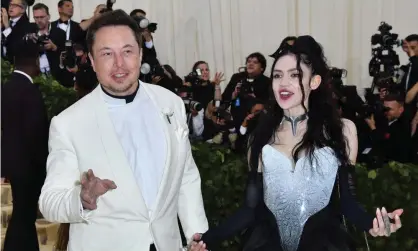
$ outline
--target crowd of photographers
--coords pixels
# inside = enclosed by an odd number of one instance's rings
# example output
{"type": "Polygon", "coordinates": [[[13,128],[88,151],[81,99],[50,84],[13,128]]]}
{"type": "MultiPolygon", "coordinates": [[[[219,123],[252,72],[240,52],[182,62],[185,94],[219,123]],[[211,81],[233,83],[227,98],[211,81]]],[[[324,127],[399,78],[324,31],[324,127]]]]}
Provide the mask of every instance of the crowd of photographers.
{"type": "MultiPolygon", "coordinates": [[[[329,86],[334,90],[335,104],[340,109],[342,116],[355,121],[358,127],[359,143],[359,161],[364,161],[373,166],[377,166],[386,161],[393,160],[404,162],[418,161],[418,135],[417,131],[418,117],[417,107],[418,101],[418,35],[411,35],[403,40],[398,39],[397,34],[391,33],[389,25],[382,23],[379,27],[379,34],[372,35],[373,55],[368,71],[373,78],[373,86],[366,91],[365,99],[358,95],[355,85],[344,86],[342,79],[347,73],[344,69],[331,68],[329,86]],[[398,44],[408,54],[409,62],[405,65],[400,67],[399,57],[393,49],[398,44]]],[[[244,152],[248,135],[255,126],[258,117],[268,103],[272,80],[264,75],[267,63],[266,57],[259,53],[253,53],[247,56],[244,67],[240,68],[231,78],[222,94],[220,85],[224,80],[222,72],[211,74],[209,64],[203,61],[196,62],[187,76],[181,78],[171,66],[159,64],[153,41],[152,33],[156,32],[157,24],[148,22],[145,11],[136,8],[130,15],[136,20],[142,31],[143,41],[143,60],[141,68],[141,81],[156,84],[168,89],[182,97],[186,108],[191,139],[227,145],[239,152],[244,152]]],[[[26,13],[28,3],[24,0],[11,0],[8,6],[2,6],[2,57],[13,63],[15,53],[23,43],[36,43],[39,48],[39,72],[55,77],[64,87],[75,88],[81,98],[95,88],[98,82],[88,57],[88,49],[85,44],[85,36],[91,22],[103,13],[111,10],[114,2],[110,0],[97,6],[92,17],[78,23],[72,20],[74,6],[72,0],[59,0],[58,5],[59,19],[51,23],[49,7],[41,3],[35,4],[32,8],[35,23],[30,23],[26,13]]],[[[278,51],[293,44],[295,37],[288,37],[282,41],[278,51]]]]}

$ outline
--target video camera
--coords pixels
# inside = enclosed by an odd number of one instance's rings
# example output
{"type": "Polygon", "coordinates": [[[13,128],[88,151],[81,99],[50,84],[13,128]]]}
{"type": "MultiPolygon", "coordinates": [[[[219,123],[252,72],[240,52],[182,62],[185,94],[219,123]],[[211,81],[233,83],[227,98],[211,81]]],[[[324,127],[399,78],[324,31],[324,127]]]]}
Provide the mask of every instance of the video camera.
{"type": "Polygon", "coordinates": [[[113,4],[117,1],[115,0],[107,0],[106,4],[106,8],[99,11],[101,12],[98,13],[103,13],[113,11],[113,4]]]}
{"type": "Polygon", "coordinates": [[[134,16],[133,18],[138,24],[141,30],[149,29],[148,30],[149,32],[154,33],[157,29],[157,23],[150,23],[150,21],[146,18],[142,16],[134,16]]]}
{"type": "MultiPolygon", "coordinates": [[[[369,64],[369,72],[370,76],[378,79],[383,77],[384,78],[388,76],[394,77],[395,73],[397,69],[400,64],[399,57],[394,50],[394,46],[398,46],[398,47],[402,45],[402,41],[398,39],[398,34],[393,33],[389,32],[392,30],[392,26],[382,21],[377,30],[381,33],[372,35],[371,39],[371,43],[373,46],[380,45],[377,47],[372,49],[372,58],[369,64]]],[[[375,81],[373,82],[377,83],[380,81],[375,81]]],[[[375,86],[372,86],[373,91],[375,86]]]]}

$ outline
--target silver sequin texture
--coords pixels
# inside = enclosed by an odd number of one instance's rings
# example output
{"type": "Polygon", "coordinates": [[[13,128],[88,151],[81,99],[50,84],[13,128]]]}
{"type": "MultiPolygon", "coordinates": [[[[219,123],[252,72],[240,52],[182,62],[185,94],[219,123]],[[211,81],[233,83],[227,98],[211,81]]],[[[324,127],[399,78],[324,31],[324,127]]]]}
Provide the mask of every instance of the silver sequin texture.
{"type": "Polygon", "coordinates": [[[304,226],[307,221],[310,217],[324,208],[329,204],[338,169],[338,160],[333,153],[332,149],[328,147],[318,149],[314,151],[314,158],[311,166],[308,157],[303,157],[297,161],[295,168],[293,168],[293,162],[286,156],[269,145],[266,145],[263,149],[264,200],[266,205],[274,215],[276,219],[280,233],[282,246],[285,251],[296,251],[298,247],[304,226]]]}

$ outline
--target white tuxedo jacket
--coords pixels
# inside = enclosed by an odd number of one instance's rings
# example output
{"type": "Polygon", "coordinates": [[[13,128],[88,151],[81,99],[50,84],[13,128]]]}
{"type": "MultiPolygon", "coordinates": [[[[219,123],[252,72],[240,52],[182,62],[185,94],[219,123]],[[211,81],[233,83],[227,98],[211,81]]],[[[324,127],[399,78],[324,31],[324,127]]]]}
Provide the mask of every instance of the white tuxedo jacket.
{"type": "Polygon", "coordinates": [[[187,239],[195,233],[204,233],[208,228],[201,192],[201,182],[199,173],[192,156],[186,121],[185,107],[181,99],[169,91],[158,86],[140,83],[140,91],[145,91],[161,112],[161,122],[164,126],[167,145],[167,159],[156,201],[155,212],[150,216],[141,193],[116,134],[99,86],[92,92],[54,118],[51,123],[49,141],[49,155],[47,163],[47,176],[39,201],[40,210],[46,219],[53,222],[71,223],[68,251],[148,251],[152,239],[158,251],[176,251],[181,249],[181,240],[177,218],[178,214],[187,239]],[[80,197],[81,188],[79,184],[82,173],[91,168],[98,178],[114,180],[118,188],[108,192],[98,199],[97,210],[83,212],[80,197]]]}

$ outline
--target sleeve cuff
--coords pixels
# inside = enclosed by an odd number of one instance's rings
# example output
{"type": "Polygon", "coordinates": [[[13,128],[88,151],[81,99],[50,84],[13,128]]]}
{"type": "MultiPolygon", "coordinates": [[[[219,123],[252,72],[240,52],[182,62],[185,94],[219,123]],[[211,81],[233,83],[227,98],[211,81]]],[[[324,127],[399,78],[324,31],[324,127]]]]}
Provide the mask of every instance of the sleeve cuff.
{"type": "Polygon", "coordinates": [[[241,125],[240,130],[241,135],[245,135],[247,131],[247,128],[243,126],[242,127],[241,125]]]}
{"type": "Polygon", "coordinates": [[[151,49],[153,46],[153,41],[152,40],[148,42],[146,40],[145,45],[148,49],[151,49]]]}
{"type": "Polygon", "coordinates": [[[76,190],[74,194],[76,195],[78,195],[73,198],[74,204],[76,204],[78,209],[76,218],[81,218],[84,222],[89,223],[89,219],[91,216],[93,212],[94,211],[84,209],[82,205],[80,194],[81,194],[81,186],[77,186],[79,187],[76,187],[76,190]]]}
{"type": "Polygon", "coordinates": [[[3,32],[3,35],[6,37],[8,37],[12,31],[13,30],[9,27],[10,28],[6,28],[3,32]]]}

